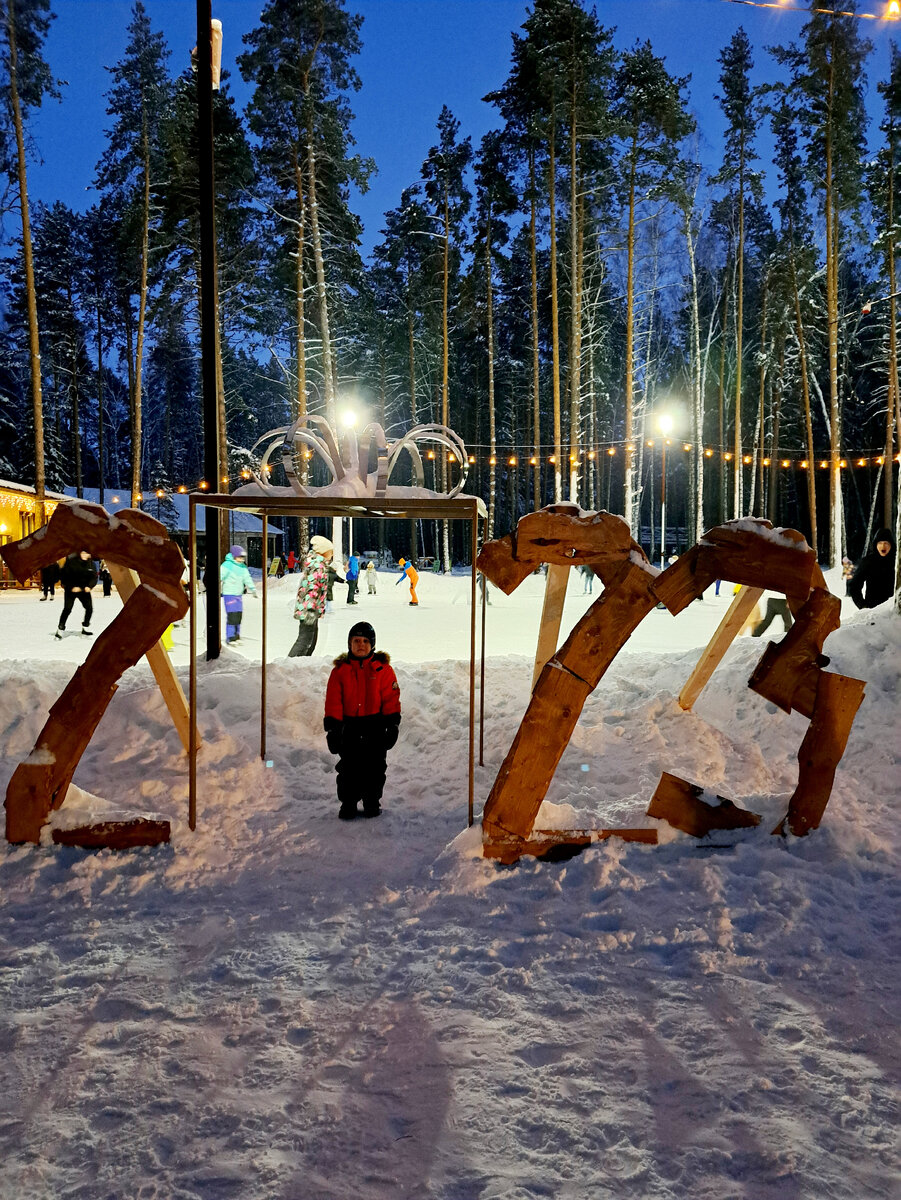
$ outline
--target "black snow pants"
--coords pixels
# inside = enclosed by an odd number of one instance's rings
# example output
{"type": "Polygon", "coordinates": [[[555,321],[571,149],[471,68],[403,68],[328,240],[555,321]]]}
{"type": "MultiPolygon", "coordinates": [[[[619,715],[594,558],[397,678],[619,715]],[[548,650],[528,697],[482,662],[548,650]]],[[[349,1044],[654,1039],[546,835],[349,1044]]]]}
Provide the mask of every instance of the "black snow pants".
{"type": "Polygon", "coordinates": [[[64,594],[64,606],[60,617],[58,629],[65,630],[67,620],[73,609],[76,600],[80,601],[84,609],[82,627],[87,628],[90,624],[93,610],[91,593],[86,591],[74,592],[66,590],[64,594]]]}

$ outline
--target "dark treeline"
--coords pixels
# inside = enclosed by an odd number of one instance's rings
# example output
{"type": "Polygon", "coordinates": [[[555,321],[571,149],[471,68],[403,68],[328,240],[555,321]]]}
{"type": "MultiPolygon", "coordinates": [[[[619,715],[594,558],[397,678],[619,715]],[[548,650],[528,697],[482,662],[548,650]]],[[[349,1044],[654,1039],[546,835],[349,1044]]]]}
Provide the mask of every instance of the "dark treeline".
{"type": "MultiPolygon", "coordinates": [[[[447,107],[438,116],[434,146],[389,213],[371,262],[363,263],[351,197],[374,169],[351,137],[362,22],[341,0],[269,0],[237,61],[251,98],[240,112],[226,78],[215,99],[220,365],[218,381],[229,480],[239,482],[258,436],[309,412],[335,419],[348,395],[394,437],[418,422],[446,422],[462,435],[470,454],[468,489],[486,498],[492,534],[506,533],[524,512],[559,498],[624,514],[649,552],[660,554],[661,485],[666,464],[667,551],[683,549],[714,523],[751,513],[800,528],[828,563],[860,555],[873,527],[894,522],[899,418],[895,258],[901,59],[893,47],[889,78],[878,82],[882,120],[870,131],[863,101],[869,45],[854,18],[811,12],[795,43],[768,49],[780,67],[778,85],[754,87],[751,43],[742,29],[719,52],[720,88],[702,104],[719,106],[727,129],[716,171],[703,169],[685,79],[672,76],[650,42],[621,47],[593,10],[576,0],[537,0],[513,41],[509,72],[488,97],[497,126],[475,147],[447,107]]],[[[107,145],[95,169],[99,202],[85,213],[27,202],[28,116],[58,91],[43,49],[52,14],[50,0],[0,0],[0,153],[11,229],[0,328],[0,475],[52,488],[193,489],[202,477],[195,76],[172,76],[165,42],[136,0],[124,59],[109,70],[107,145]]],[[[438,452],[426,462],[427,483],[448,484],[459,469],[438,452]]],[[[463,558],[465,552],[426,528],[418,550],[463,558]]]]}

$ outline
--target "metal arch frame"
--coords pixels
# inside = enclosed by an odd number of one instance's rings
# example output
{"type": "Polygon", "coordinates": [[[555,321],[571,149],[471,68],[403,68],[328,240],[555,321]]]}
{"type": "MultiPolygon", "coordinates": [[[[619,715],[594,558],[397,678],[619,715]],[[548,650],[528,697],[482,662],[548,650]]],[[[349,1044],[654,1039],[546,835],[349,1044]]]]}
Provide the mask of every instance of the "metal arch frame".
{"type": "MultiPolygon", "coordinates": [[[[250,513],[262,520],[262,632],[260,757],[266,758],[268,523],[269,516],[334,517],[353,517],[388,520],[465,520],[470,523],[471,543],[471,589],[468,785],[468,825],[474,824],[475,701],[477,570],[479,523],[488,526],[483,504],[477,497],[459,495],[426,499],[396,500],[381,498],[239,496],[196,492],[189,495],[190,578],[192,599],[197,597],[197,507],[250,513]]],[[[190,605],[190,666],[189,689],[190,733],[189,760],[189,829],[196,829],[197,771],[197,620],[196,603],[190,605]]],[[[479,724],[479,764],[484,765],[484,714],[486,591],[483,575],[482,588],[479,724]]],[[[220,596],[218,574],[208,582],[216,588],[214,594],[207,588],[207,605],[214,598],[218,607],[220,596]]]]}

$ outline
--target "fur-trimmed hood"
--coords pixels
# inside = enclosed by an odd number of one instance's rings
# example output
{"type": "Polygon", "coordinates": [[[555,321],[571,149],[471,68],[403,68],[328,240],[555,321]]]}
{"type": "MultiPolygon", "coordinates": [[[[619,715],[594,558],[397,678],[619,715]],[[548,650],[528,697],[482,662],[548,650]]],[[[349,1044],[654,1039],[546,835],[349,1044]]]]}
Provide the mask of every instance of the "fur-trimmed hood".
{"type": "MultiPolygon", "coordinates": [[[[375,651],[369,656],[372,660],[386,665],[390,665],[390,657],[385,651],[375,651]]],[[[334,667],[346,662],[357,661],[367,661],[365,660],[354,660],[348,651],[340,655],[333,660],[334,667]]]]}

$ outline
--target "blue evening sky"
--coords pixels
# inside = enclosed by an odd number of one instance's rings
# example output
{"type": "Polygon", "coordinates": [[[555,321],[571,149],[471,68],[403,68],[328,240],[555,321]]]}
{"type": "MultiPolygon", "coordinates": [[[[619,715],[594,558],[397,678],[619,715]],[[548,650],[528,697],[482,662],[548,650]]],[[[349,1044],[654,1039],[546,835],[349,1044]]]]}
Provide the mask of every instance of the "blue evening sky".
{"type": "MultiPolygon", "coordinates": [[[[435,125],[442,105],[447,103],[476,147],[482,135],[498,123],[496,110],[480,98],[503,83],[508,73],[512,32],[524,22],[530,7],[524,0],[350,0],[348,7],[363,15],[363,51],[357,63],[363,86],[352,100],[357,151],[376,160],[378,171],[366,196],[357,197],[354,206],[364,221],[364,251],[378,242],[384,211],[397,205],[401,190],[415,181],[435,134],[435,125]]],[[[30,121],[34,144],[43,161],[30,169],[30,193],[47,203],[59,198],[78,210],[96,201],[92,183],[107,121],[104,94],[110,83],[105,67],[117,61],[124,49],[132,5],[126,0],[55,0],[56,17],[45,51],[55,75],[68,81],[61,103],[51,102],[30,121]]],[[[741,24],[754,44],[758,79],[776,77],[764,47],[796,38],[804,22],[804,13],[775,11],[712,0],[601,0],[595,5],[603,26],[615,29],[615,44],[622,49],[648,38],[674,74],[691,75],[691,105],[702,131],[702,156],[714,167],[721,152],[722,122],[716,100],[719,52],[741,24]]],[[[196,40],[196,7],[192,0],[146,0],[153,27],[163,31],[171,51],[170,70],[178,74],[196,40]]],[[[231,71],[231,84],[240,105],[248,94],[234,65],[244,34],[256,24],[263,0],[214,0],[213,11],[224,26],[223,65],[231,71]]],[[[875,85],[887,72],[889,36],[901,33],[901,27],[865,20],[863,32],[877,45],[869,66],[871,112],[879,112],[875,85]]],[[[862,8],[877,8],[875,0],[862,8]]]]}

